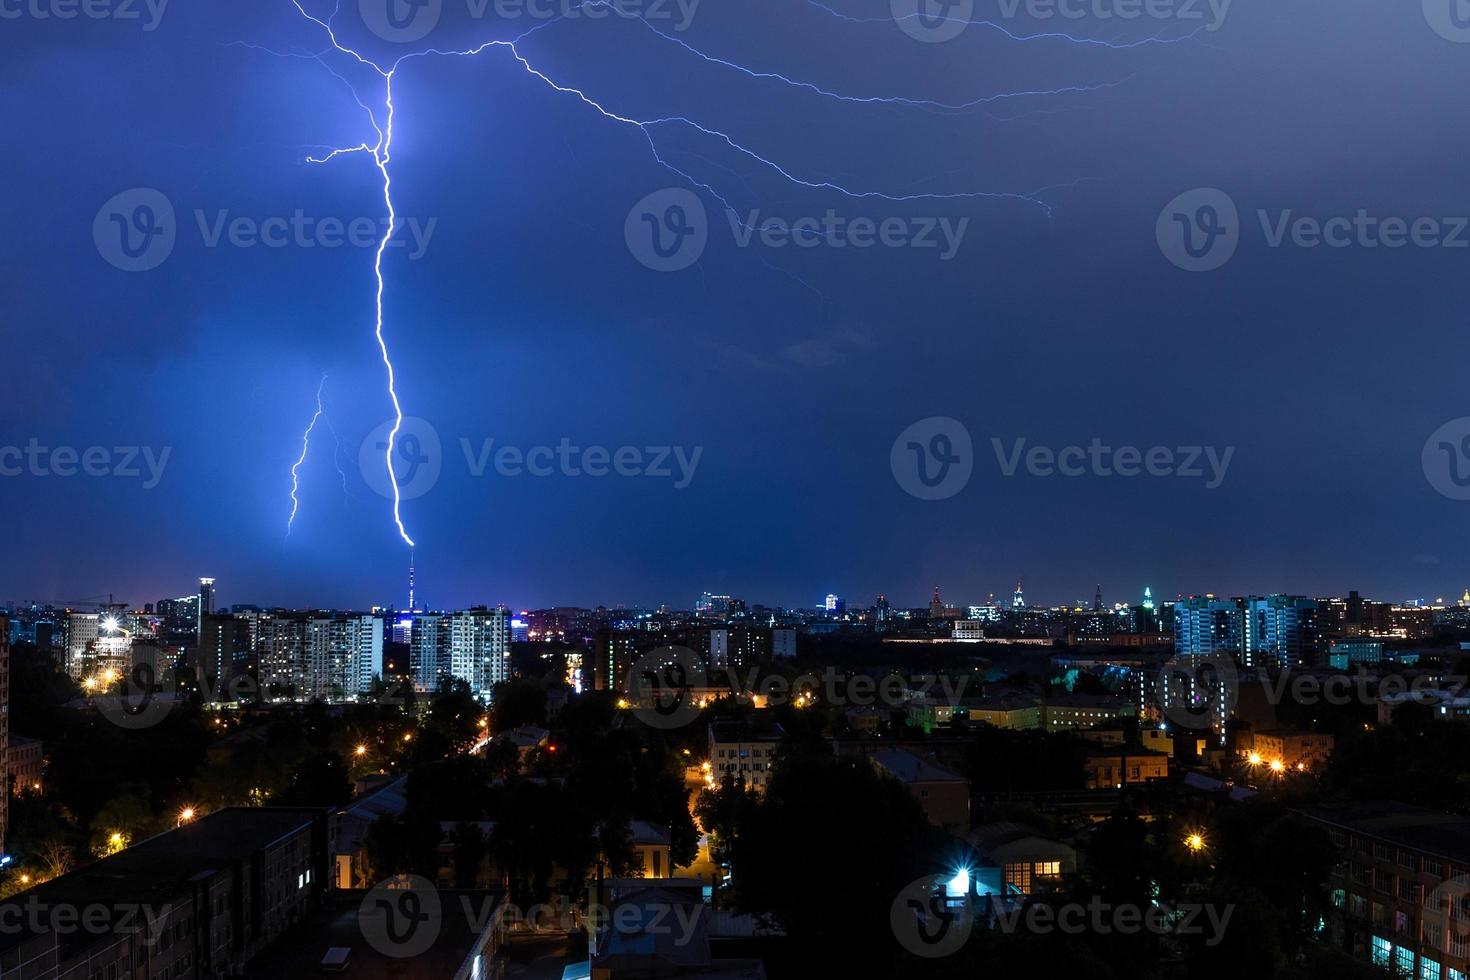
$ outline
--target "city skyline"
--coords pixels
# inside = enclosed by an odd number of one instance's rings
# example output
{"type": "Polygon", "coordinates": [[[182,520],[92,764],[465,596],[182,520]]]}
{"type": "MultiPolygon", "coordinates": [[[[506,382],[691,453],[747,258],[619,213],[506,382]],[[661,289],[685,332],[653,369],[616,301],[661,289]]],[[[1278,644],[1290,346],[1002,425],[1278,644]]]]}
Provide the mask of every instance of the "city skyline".
{"type": "MultiPolygon", "coordinates": [[[[854,201],[826,188],[799,188],[738,152],[674,131],[658,136],[673,164],[719,185],[738,217],[969,222],[958,248],[805,248],[732,233],[718,197],[703,196],[708,247],[689,268],[659,272],[628,245],[645,197],[689,185],[655,161],[642,134],[532,77],[501,48],[476,59],[414,59],[394,82],[402,112],[393,148],[402,244],[385,257],[385,325],[406,420],[403,518],[412,531],[423,589],[445,605],[495,595],[520,603],[664,600],[704,586],[796,605],[832,589],[860,596],[908,583],[980,596],[1020,576],[1053,601],[1089,596],[1097,578],[1156,583],[1168,594],[1260,590],[1429,596],[1470,575],[1454,544],[1470,513],[1440,447],[1460,440],[1438,430],[1466,414],[1453,369],[1465,344],[1458,253],[1450,248],[1309,248],[1274,236],[1283,216],[1438,216],[1468,178],[1453,162],[1459,51],[1413,12],[1314,1],[1291,11],[1238,6],[1210,36],[1131,27],[1177,44],[1016,43],[975,30],[944,44],[921,44],[888,24],[843,21],[813,5],[701,6],[685,42],[699,51],[795,69],[820,89],[858,97],[898,92],[950,106],[1012,90],[1080,90],[987,103],[987,112],[844,101],[728,69],[620,18],[550,24],[523,42],[530,62],[627,114],[688,114],[801,175],[837,174],[862,187],[1024,190],[1051,183],[1044,209],[1024,200],[854,201]],[[1226,266],[1190,273],[1161,250],[1157,222],[1179,195],[1204,186],[1226,192],[1245,226],[1226,266]],[[900,435],[932,418],[954,419],[971,443],[965,487],[941,499],[913,495],[891,468],[900,435]],[[1402,91],[1383,130],[1350,124],[1332,130],[1332,156],[1354,166],[1320,174],[1311,117],[1351,118],[1402,91]],[[1331,51],[1371,40],[1378,54],[1350,71],[1331,51]],[[750,191],[730,189],[721,169],[749,166],[750,191]],[[1383,356],[1382,323],[1392,320],[1400,356],[1383,356]],[[872,44],[860,72],[845,53],[872,44]]],[[[29,154],[15,161],[17,224],[55,232],[8,244],[17,290],[0,456],[13,548],[27,560],[0,569],[0,595],[168,594],[168,578],[127,564],[146,534],[151,567],[208,569],[256,602],[400,602],[409,552],[396,529],[379,446],[394,415],[375,338],[372,247],[300,247],[290,226],[383,221],[381,174],[361,153],[312,166],[304,158],[374,137],[352,91],[311,59],[274,58],[259,48],[322,50],[322,32],[286,1],[239,9],[175,7],[148,33],[89,18],[17,21],[16,85],[0,98],[29,154]],[[102,250],[117,196],[142,187],[164,195],[176,216],[173,252],[155,269],[128,272],[102,250]],[[108,169],[93,167],[53,117],[73,110],[87,120],[88,143],[119,148],[108,169]],[[285,248],[228,230],[285,220],[285,248]],[[57,67],[83,38],[91,59],[73,75],[57,67]]],[[[445,48],[534,25],[444,24],[445,48]]],[[[333,61],[367,105],[380,105],[381,79],[333,61]]],[[[397,57],[345,10],[342,42],[397,57]]]]}
{"type": "MultiPolygon", "coordinates": [[[[960,609],[992,603],[1001,610],[1012,608],[1014,590],[990,591],[972,596],[937,584],[921,597],[915,592],[910,603],[907,594],[885,589],[866,595],[830,591],[809,602],[773,602],[753,593],[700,591],[689,599],[642,602],[592,601],[513,602],[501,597],[477,595],[450,602],[420,601],[415,605],[402,605],[389,601],[302,604],[290,601],[264,601],[248,596],[221,602],[214,599],[214,578],[209,578],[210,596],[219,609],[240,608],[301,612],[381,610],[439,612],[480,607],[503,607],[513,612],[565,608],[587,609],[697,611],[701,597],[736,599],[751,606],[796,611],[820,611],[834,597],[847,609],[872,609],[881,598],[892,608],[917,610],[929,608],[937,590],[946,607],[960,609]]],[[[1096,582],[1087,595],[1069,599],[1053,599],[1018,581],[1024,595],[1026,608],[1091,610],[1099,593],[1105,610],[1138,606],[1148,598],[1161,605],[1192,598],[1234,599],[1243,597],[1298,596],[1314,599],[1344,599],[1355,593],[1364,599],[1404,606],[1463,605],[1470,593],[1470,585],[1419,596],[1386,595],[1355,587],[1324,591],[1255,588],[1232,591],[1167,592],[1146,582],[1127,594],[1114,593],[1096,582]]],[[[162,602],[198,599],[198,592],[136,601],[117,593],[71,598],[66,601],[30,596],[0,599],[0,608],[21,608],[31,605],[81,609],[113,607],[139,611],[162,602]]]]}

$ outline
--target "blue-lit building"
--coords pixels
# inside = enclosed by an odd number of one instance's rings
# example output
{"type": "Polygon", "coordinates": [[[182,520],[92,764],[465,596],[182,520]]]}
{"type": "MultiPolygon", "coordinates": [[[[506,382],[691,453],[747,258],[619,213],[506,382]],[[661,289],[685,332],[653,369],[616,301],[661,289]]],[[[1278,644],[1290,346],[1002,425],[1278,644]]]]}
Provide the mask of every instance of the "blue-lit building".
{"type": "Polygon", "coordinates": [[[1240,603],[1236,600],[1207,596],[1186,598],[1174,604],[1174,632],[1176,653],[1183,655],[1205,655],[1222,652],[1238,653],[1242,648],[1242,619],[1240,603]]]}
{"type": "Polygon", "coordinates": [[[1315,664],[1317,657],[1317,608],[1315,600],[1298,596],[1275,595],[1266,597],[1223,599],[1211,596],[1187,598],[1173,605],[1175,647],[1178,654],[1199,655],[1226,652],[1234,654],[1245,667],[1294,667],[1315,664]]]}

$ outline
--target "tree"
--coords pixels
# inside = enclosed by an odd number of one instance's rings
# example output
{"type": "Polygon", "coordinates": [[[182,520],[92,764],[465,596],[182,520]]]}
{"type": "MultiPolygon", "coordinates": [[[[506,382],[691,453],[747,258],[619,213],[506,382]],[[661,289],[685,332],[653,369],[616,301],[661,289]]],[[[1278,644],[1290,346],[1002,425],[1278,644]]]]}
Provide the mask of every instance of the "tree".
{"type": "Polygon", "coordinates": [[[547,697],[546,690],[525,680],[513,679],[495,685],[490,715],[492,731],[497,734],[520,726],[544,726],[547,697]]]}
{"type": "Polygon", "coordinates": [[[479,886],[479,875],[484,860],[488,853],[488,846],[484,835],[478,823],[462,822],[455,827],[452,839],[455,884],[457,888],[472,889],[479,886]]]}
{"type": "MultiPolygon", "coordinates": [[[[865,759],[836,758],[828,753],[791,752],[780,758],[762,796],[754,802],[730,796],[736,822],[727,842],[734,883],[730,897],[740,911],[769,916],[784,927],[798,949],[812,951],[825,975],[884,975],[882,965],[900,952],[889,924],[889,906],[894,897],[916,880],[952,864],[945,836],[930,825],[918,803],[901,783],[879,776],[865,759]],[[793,887],[796,879],[819,882],[816,889],[793,887]]],[[[727,818],[720,801],[706,806],[705,813],[716,823],[727,818]]]]}

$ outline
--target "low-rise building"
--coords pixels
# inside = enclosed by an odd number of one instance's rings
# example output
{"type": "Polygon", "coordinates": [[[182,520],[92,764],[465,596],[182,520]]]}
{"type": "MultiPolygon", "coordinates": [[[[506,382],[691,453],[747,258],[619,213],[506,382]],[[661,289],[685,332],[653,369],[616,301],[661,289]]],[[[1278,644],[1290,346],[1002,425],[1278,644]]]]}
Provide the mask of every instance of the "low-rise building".
{"type": "Polygon", "coordinates": [[[1334,737],[1329,734],[1283,730],[1266,730],[1246,734],[1241,741],[1247,752],[1247,760],[1253,765],[1265,765],[1274,770],[1319,770],[1326,765],[1333,751],[1335,743],[1334,737]]]}
{"type": "Polygon", "coordinates": [[[1432,720],[1470,723],[1470,696],[1457,692],[1433,690],[1395,692],[1379,698],[1377,704],[1378,724],[1390,724],[1397,710],[1406,703],[1413,702],[1430,708],[1432,720]]]}
{"type": "Polygon", "coordinates": [[[717,721],[709,725],[709,758],[717,784],[726,773],[737,779],[744,779],[746,785],[758,791],[764,791],[780,744],[785,735],[784,729],[776,722],[745,721],[717,721]]]}
{"type": "Polygon", "coordinates": [[[1042,700],[1041,725],[1048,732],[1062,732],[1092,729],[1118,720],[1137,717],[1137,706],[1122,698],[1109,695],[1066,694],[1048,697],[1042,700]]]}
{"type": "Polygon", "coordinates": [[[43,792],[44,760],[42,741],[13,735],[9,736],[9,745],[6,757],[10,793],[18,795],[43,792]]]}
{"type": "Polygon", "coordinates": [[[1146,782],[1150,780],[1167,778],[1169,774],[1169,754],[1136,746],[1130,747],[1121,746],[1112,749],[1095,751],[1088,754],[1084,764],[1087,789],[1109,789],[1120,788],[1124,783],[1131,784],[1146,782]]]}
{"type": "Polygon", "coordinates": [[[869,758],[877,770],[901,782],[920,803],[931,823],[953,834],[963,834],[970,828],[970,784],[968,779],[912,751],[904,749],[884,749],[872,753],[869,758]]]}
{"type": "Polygon", "coordinates": [[[1034,729],[1042,726],[1042,706],[1036,698],[1020,695],[1000,695],[963,706],[963,717],[970,722],[985,723],[1001,729],[1034,729]]]}
{"type": "Polygon", "coordinates": [[[1470,921],[1463,902],[1470,887],[1470,819],[1394,802],[1358,802],[1310,810],[1306,815],[1327,829],[1340,854],[1330,879],[1330,899],[1334,912],[1330,926],[1338,946],[1356,950],[1366,959],[1401,976],[1439,980],[1466,980],[1470,975],[1470,921]]]}
{"type": "Polygon", "coordinates": [[[212,977],[238,974],[258,952],[319,906],[328,887],[331,811],[324,808],[227,808],[134,845],[86,867],[25,890],[0,903],[0,920],[20,925],[0,931],[0,975],[42,980],[68,980],[75,977],[212,977]],[[36,908],[47,910],[41,917],[29,913],[36,908]]]}
{"type": "Polygon", "coordinates": [[[969,872],[979,896],[1027,896],[1061,880],[1061,876],[1077,871],[1077,855],[1075,849],[1063,843],[1042,836],[1033,829],[1017,823],[1003,822],[977,827],[967,838],[977,853],[978,865],[969,872]]]}
{"type": "Polygon", "coordinates": [[[670,829],[644,821],[636,820],[630,824],[631,840],[637,865],[641,870],[643,877],[653,879],[665,877],[673,872],[670,829]]]}

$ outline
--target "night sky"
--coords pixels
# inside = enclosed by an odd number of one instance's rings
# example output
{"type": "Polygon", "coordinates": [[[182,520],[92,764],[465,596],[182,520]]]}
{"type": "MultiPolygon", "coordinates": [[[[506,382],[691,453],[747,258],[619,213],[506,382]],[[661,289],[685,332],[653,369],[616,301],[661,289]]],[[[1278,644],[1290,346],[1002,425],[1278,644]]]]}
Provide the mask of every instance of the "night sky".
{"type": "MultiPolygon", "coordinates": [[[[655,160],[645,136],[530,76],[506,51],[408,61],[395,76],[394,198],[401,215],[436,224],[422,257],[395,246],[385,258],[386,325],[405,413],[427,421],[442,442],[437,483],[402,507],[416,550],[421,599],[432,605],[690,604],[701,589],[782,605],[813,605],[826,593],[920,605],[936,583],[950,602],[977,602],[1022,580],[1032,601],[1122,600],[1210,591],[1456,597],[1470,578],[1463,547],[1470,509],[1422,459],[1431,432],[1470,413],[1470,248],[1432,247],[1271,247],[1257,216],[1448,218],[1470,214],[1466,99],[1470,46],[1440,35],[1411,0],[1237,0],[1217,31],[1193,21],[1007,20],[1014,33],[1060,30],[1135,47],[1015,40],[978,25],[943,43],[920,43],[894,25],[886,1],[835,0],[844,20],[801,0],[704,0],[679,38],[709,54],[853,96],[898,96],[954,104],[1013,90],[1089,89],[993,101],[967,110],[833,100],[703,60],[629,20],[576,18],[540,29],[520,49],[544,73],[630,118],[689,116],[808,180],[890,193],[1037,190],[1050,209],[1016,198],[886,201],[799,186],[717,139],[674,124],[653,130],[664,159],[759,219],[841,216],[969,223],[951,259],[940,248],[741,246],[708,190],[707,248],[688,269],[655,272],[633,255],[640,198],[685,183],[655,160]],[[1210,490],[1204,478],[1004,475],[991,439],[1060,448],[1097,439],[1112,446],[1235,447],[1224,482],[1210,490]],[[595,447],[703,447],[687,487],[673,477],[473,476],[461,444],[595,447]],[[1197,187],[1221,188],[1240,210],[1238,251],[1214,272],[1184,272],[1161,251],[1155,224],[1172,198],[1197,187]],[[973,440],[972,478],[947,500],[919,500],[895,480],[889,453],[901,431],[935,415],[958,419],[973,440]]],[[[382,83],[344,58],[273,57],[325,50],[325,37],[285,0],[174,0],[159,19],[43,19],[10,0],[0,26],[3,345],[0,447],[169,447],[163,478],[22,473],[0,477],[6,543],[0,598],[73,600],[110,592],[137,604],[188,592],[199,574],[218,577],[220,602],[357,607],[404,600],[408,551],[358,460],[362,440],[392,415],[373,332],[372,247],[208,245],[208,227],[226,218],[382,219],[381,178],[362,153],[314,166],[304,156],[376,139],[347,82],[377,107],[382,83]],[[160,190],[176,211],[175,248],[156,269],[128,273],[108,263],[93,228],[106,201],[135,187],[160,190]],[[325,411],[300,472],[300,510],[288,541],[291,473],[323,373],[325,411]]],[[[536,21],[465,18],[465,0],[447,0],[444,21],[423,41],[396,45],[371,35],[351,0],[336,19],[344,41],[377,58],[520,35],[536,21]]],[[[978,0],[975,19],[1004,14],[978,0]]]]}

